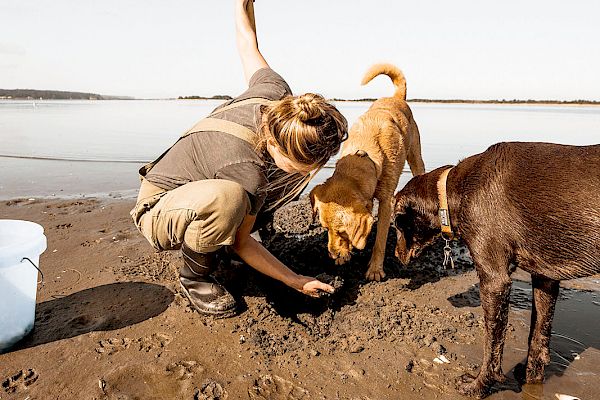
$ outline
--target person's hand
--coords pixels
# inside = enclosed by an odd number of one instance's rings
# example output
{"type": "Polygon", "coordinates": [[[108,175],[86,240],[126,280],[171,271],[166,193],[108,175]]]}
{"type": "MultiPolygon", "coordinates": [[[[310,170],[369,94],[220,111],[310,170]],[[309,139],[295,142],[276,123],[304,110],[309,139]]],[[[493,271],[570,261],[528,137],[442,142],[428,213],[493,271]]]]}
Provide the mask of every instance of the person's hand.
{"type": "Polygon", "coordinates": [[[253,7],[253,5],[249,5],[249,3],[254,3],[254,0],[236,0],[236,2],[241,8],[247,12],[249,11],[248,8],[249,7],[253,7]]]}
{"type": "Polygon", "coordinates": [[[321,293],[324,292],[332,294],[336,290],[330,285],[324,283],[312,277],[305,276],[299,275],[298,280],[294,288],[299,291],[309,296],[314,297],[320,297],[321,293]]]}

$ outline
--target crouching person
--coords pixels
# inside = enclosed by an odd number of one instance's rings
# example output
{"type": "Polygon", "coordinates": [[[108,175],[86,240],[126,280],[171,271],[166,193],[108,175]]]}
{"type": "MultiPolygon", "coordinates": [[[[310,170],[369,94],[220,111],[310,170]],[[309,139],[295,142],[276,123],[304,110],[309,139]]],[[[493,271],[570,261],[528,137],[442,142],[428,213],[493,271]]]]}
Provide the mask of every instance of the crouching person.
{"type": "Polygon", "coordinates": [[[271,212],[299,194],[312,176],[336,152],[347,135],[347,122],[336,108],[319,95],[309,93],[294,97],[284,79],[272,70],[259,52],[252,17],[250,0],[236,0],[236,19],[237,43],[248,87],[240,96],[218,107],[206,118],[197,123],[155,161],[140,169],[142,180],[137,203],[131,214],[138,229],[154,248],[160,251],[180,249],[184,260],[179,272],[180,285],[191,303],[199,312],[225,318],[235,313],[235,300],[228,291],[211,276],[218,263],[218,252],[225,246],[229,246],[251,267],[307,295],[318,296],[320,290],[333,293],[332,287],[313,278],[294,273],[251,236],[257,215],[264,212],[271,212]]]}

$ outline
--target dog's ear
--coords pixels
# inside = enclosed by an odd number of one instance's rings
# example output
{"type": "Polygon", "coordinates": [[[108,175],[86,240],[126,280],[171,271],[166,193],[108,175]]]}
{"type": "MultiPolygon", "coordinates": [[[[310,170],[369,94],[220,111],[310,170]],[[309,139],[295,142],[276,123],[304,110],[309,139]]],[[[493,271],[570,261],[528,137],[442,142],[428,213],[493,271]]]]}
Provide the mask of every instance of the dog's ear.
{"type": "Polygon", "coordinates": [[[395,251],[395,255],[403,265],[407,265],[410,261],[411,257],[410,248],[412,241],[412,229],[411,224],[415,223],[412,219],[412,214],[408,199],[402,196],[398,193],[395,198],[394,213],[393,218],[394,226],[396,230],[397,240],[395,251]]]}
{"type": "MultiPolygon", "coordinates": [[[[398,230],[405,230],[410,229],[411,225],[414,224],[413,216],[413,211],[408,199],[397,194],[395,200],[392,222],[394,227],[398,230]]],[[[408,240],[410,239],[406,238],[408,240]]]]}
{"type": "Polygon", "coordinates": [[[312,210],[312,219],[313,223],[315,222],[318,214],[319,208],[319,201],[317,196],[321,189],[321,185],[316,185],[311,191],[309,196],[312,210]]]}
{"type": "Polygon", "coordinates": [[[407,245],[405,236],[403,230],[396,227],[397,240],[395,250],[395,255],[399,260],[405,266],[409,263],[410,259],[410,253],[407,245]]]}
{"type": "Polygon", "coordinates": [[[406,209],[408,205],[408,201],[406,197],[402,196],[400,192],[398,193],[397,193],[392,201],[392,208],[394,211],[394,217],[398,214],[404,214],[406,213],[406,209]]]}
{"type": "Polygon", "coordinates": [[[367,238],[371,230],[374,220],[373,216],[370,214],[358,214],[354,219],[350,227],[349,237],[351,242],[352,246],[360,250],[364,249],[366,245],[367,238]]]}

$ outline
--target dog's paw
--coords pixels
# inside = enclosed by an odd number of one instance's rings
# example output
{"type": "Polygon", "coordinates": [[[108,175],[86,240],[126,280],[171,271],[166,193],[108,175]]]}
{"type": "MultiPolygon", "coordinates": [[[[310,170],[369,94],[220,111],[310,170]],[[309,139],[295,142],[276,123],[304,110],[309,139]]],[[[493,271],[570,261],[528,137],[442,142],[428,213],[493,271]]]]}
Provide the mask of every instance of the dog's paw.
{"type": "Polygon", "coordinates": [[[338,256],[335,260],[335,264],[338,265],[342,265],[346,263],[350,260],[351,256],[352,255],[348,254],[346,255],[342,255],[338,256]]]}
{"type": "Polygon", "coordinates": [[[465,396],[481,399],[487,396],[489,387],[483,383],[478,379],[469,374],[465,374],[458,378],[457,389],[459,393],[465,396]]]}
{"type": "Polygon", "coordinates": [[[367,280],[374,281],[378,281],[378,282],[384,279],[386,275],[381,267],[379,268],[370,267],[367,271],[365,276],[367,280]]]}

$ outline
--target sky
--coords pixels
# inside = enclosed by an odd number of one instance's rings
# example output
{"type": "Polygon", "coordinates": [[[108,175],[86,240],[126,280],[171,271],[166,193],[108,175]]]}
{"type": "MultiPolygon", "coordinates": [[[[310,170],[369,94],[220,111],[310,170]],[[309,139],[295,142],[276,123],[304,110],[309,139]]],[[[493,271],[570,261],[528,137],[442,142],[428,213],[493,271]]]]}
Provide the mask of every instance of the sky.
{"type": "MultiPolygon", "coordinates": [[[[515,99],[600,100],[600,2],[596,0],[555,1],[523,0],[485,1],[467,0],[442,1],[360,0],[256,0],[255,5],[259,47],[270,66],[286,79],[295,93],[316,92],[330,98],[361,98],[391,95],[394,91],[388,78],[380,76],[363,88],[360,83],[363,74],[373,63],[390,62],[402,69],[407,79],[408,98],[453,99],[515,99]]],[[[235,44],[233,9],[234,0],[51,0],[0,0],[0,88],[65,90],[150,98],[165,98],[189,95],[239,94],[246,88],[235,44]]]]}

